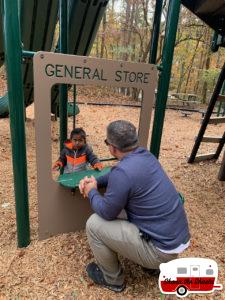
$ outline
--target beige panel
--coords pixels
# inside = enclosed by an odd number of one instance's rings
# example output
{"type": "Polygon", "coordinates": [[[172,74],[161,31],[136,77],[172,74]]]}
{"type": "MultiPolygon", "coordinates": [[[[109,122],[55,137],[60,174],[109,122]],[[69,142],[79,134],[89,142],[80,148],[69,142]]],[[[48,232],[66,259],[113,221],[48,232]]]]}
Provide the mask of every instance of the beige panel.
{"type": "Polygon", "coordinates": [[[42,239],[60,233],[78,230],[84,227],[91,210],[88,200],[83,199],[77,189],[74,195],[69,190],[62,187],[52,179],[51,168],[52,161],[51,156],[51,130],[50,109],[51,89],[54,84],[64,83],[71,84],[81,84],[124,87],[136,87],[143,90],[144,96],[140,117],[139,132],[139,138],[142,146],[147,146],[150,124],[151,114],[157,80],[157,71],[155,65],[132,63],[85,57],[45,52],[38,52],[34,57],[34,90],[36,145],[37,159],[37,168],[39,223],[39,237],[42,239]],[[130,81],[120,80],[122,74],[128,78],[130,73],[130,81]],[[132,82],[136,78],[138,82],[132,82]]]}

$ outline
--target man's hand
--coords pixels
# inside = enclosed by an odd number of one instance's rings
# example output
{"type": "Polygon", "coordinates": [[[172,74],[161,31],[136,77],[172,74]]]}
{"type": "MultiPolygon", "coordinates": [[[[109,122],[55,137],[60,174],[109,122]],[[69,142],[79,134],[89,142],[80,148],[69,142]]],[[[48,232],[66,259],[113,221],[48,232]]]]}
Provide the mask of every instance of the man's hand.
{"type": "Polygon", "coordinates": [[[92,175],[89,179],[86,175],[86,177],[80,181],[79,186],[80,193],[85,197],[88,197],[88,192],[89,194],[90,190],[94,188],[97,189],[97,182],[96,180],[92,175]]]}
{"type": "Polygon", "coordinates": [[[96,179],[92,176],[91,175],[90,181],[85,183],[84,188],[84,196],[87,197],[88,197],[89,192],[94,188],[95,189],[97,189],[97,183],[96,179]]]}
{"type": "Polygon", "coordinates": [[[84,196],[84,188],[85,184],[89,182],[90,181],[90,177],[89,179],[86,175],[81,181],[80,179],[79,185],[79,189],[81,194],[84,196]]]}

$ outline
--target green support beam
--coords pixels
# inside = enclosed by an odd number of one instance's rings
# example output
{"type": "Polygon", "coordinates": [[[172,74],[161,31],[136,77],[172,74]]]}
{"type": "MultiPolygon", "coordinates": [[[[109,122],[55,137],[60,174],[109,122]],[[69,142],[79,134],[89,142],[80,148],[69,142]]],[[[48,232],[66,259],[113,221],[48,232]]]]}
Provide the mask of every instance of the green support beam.
{"type": "MultiPolygon", "coordinates": [[[[60,151],[63,149],[65,140],[67,139],[67,112],[68,92],[68,88],[66,84],[61,84],[59,90],[60,94],[59,101],[59,105],[60,127],[60,151]]],[[[68,21],[67,23],[68,15],[68,10],[67,0],[60,0],[60,35],[59,39],[60,45],[60,53],[67,53],[68,51],[68,21]]]]}
{"type": "Polygon", "coordinates": [[[12,144],[12,155],[14,179],[14,185],[16,208],[17,234],[18,240],[18,247],[26,247],[30,242],[29,208],[28,201],[27,165],[26,154],[25,126],[24,119],[24,101],[22,81],[22,66],[21,68],[22,56],[20,28],[18,9],[18,1],[12,1],[4,0],[4,37],[6,61],[9,106],[11,138],[12,144]]]}
{"type": "Polygon", "coordinates": [[[163,0],[156,0],[155,12],[154,14],[153,27],[152,32],[150,49],[149,62],[151,64],[156,64],[157,55],[158,43],[160,29],[161,17],[162,12],[163,0]]]}
{"type": "Polygon", "coordinates": [[[154,120],[153,127],[150,150],[157,158],[159,157],[160,147],[164,121],[166,105],[168,94],[171,72],[173,57],[177,28],[178,24],[181,1],[179,0],[170,0],[169,4],[167,16],[165,33],[165,37],[162,56],[162,70],[160,74],[159,79],[157,95],[156,100],[154,120]]]}

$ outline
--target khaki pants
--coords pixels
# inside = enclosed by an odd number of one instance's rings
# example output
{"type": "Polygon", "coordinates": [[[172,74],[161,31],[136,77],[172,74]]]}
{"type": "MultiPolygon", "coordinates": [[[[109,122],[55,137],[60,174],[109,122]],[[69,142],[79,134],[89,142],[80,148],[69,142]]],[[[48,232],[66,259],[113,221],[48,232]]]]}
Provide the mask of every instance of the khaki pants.
{"type": "Polygon", "coordinates": [[[110,284],[121,285],[124,280],[124,276],[117,253],[146,268],[153,269],[159,268],[160,263],[167,262],[177,258],[177,254],[167,254],[162,252],[155,248],[151,241],[146,241],[140,237],[139,230],[135,225],[125,220],[118,219],[111,221],[105,220],[96,214],[92,214],[88,220],[86,226],[86,230],[89,243],[98,264],[104,275],[105,280],[110,284]]]}

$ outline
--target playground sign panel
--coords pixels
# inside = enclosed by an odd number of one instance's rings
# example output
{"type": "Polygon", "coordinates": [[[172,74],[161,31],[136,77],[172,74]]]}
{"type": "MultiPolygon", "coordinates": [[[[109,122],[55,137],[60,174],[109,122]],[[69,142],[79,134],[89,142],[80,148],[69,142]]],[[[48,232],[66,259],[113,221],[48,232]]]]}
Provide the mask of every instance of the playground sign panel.
{"type": "Polygon", "coordinates": [[[41,77],[49,78],[51,82],[70,82],[75,80],[78,84],[84,81],[89,84],[105,84],[115,86],[130,86],[140,88],[142,89],[156,84],[156,66],[142,63],[133,63],[101,59],[61,54],[42,53],[35,56],[35,61],[39,60],[38,67],[41,77]],[[56,56],[60,59],[59,60],[55,58],[56,56]]]}
{"type": "Polygon", "coordinates": [[[36,149],[37,159],[38,200],[39,210],[39,238],[45,238],[60,233],[78,230],[84,227],[87,217],[92,213],[88,201],[84,201],[77,189],[74,196],[70,192],[62,187],[52,179],[51,168],[52,161],[51,154],[51,112],[50,108],[51,98],[51,89],[56,84],[70,84],[93,85],[119,87],[131,87],[143,90],[143,97],[139,121],[139,128],[138,133],[141,146],[147,147],[150,125],[152,108],[154,101],[157,82],[157,69],[155,65],[140,63],[135,63],[102,59],[71,55],[50,53],[41,51],[35,54],[33,62],[34,68],[34,94],[35,116],[36,149]]]}

